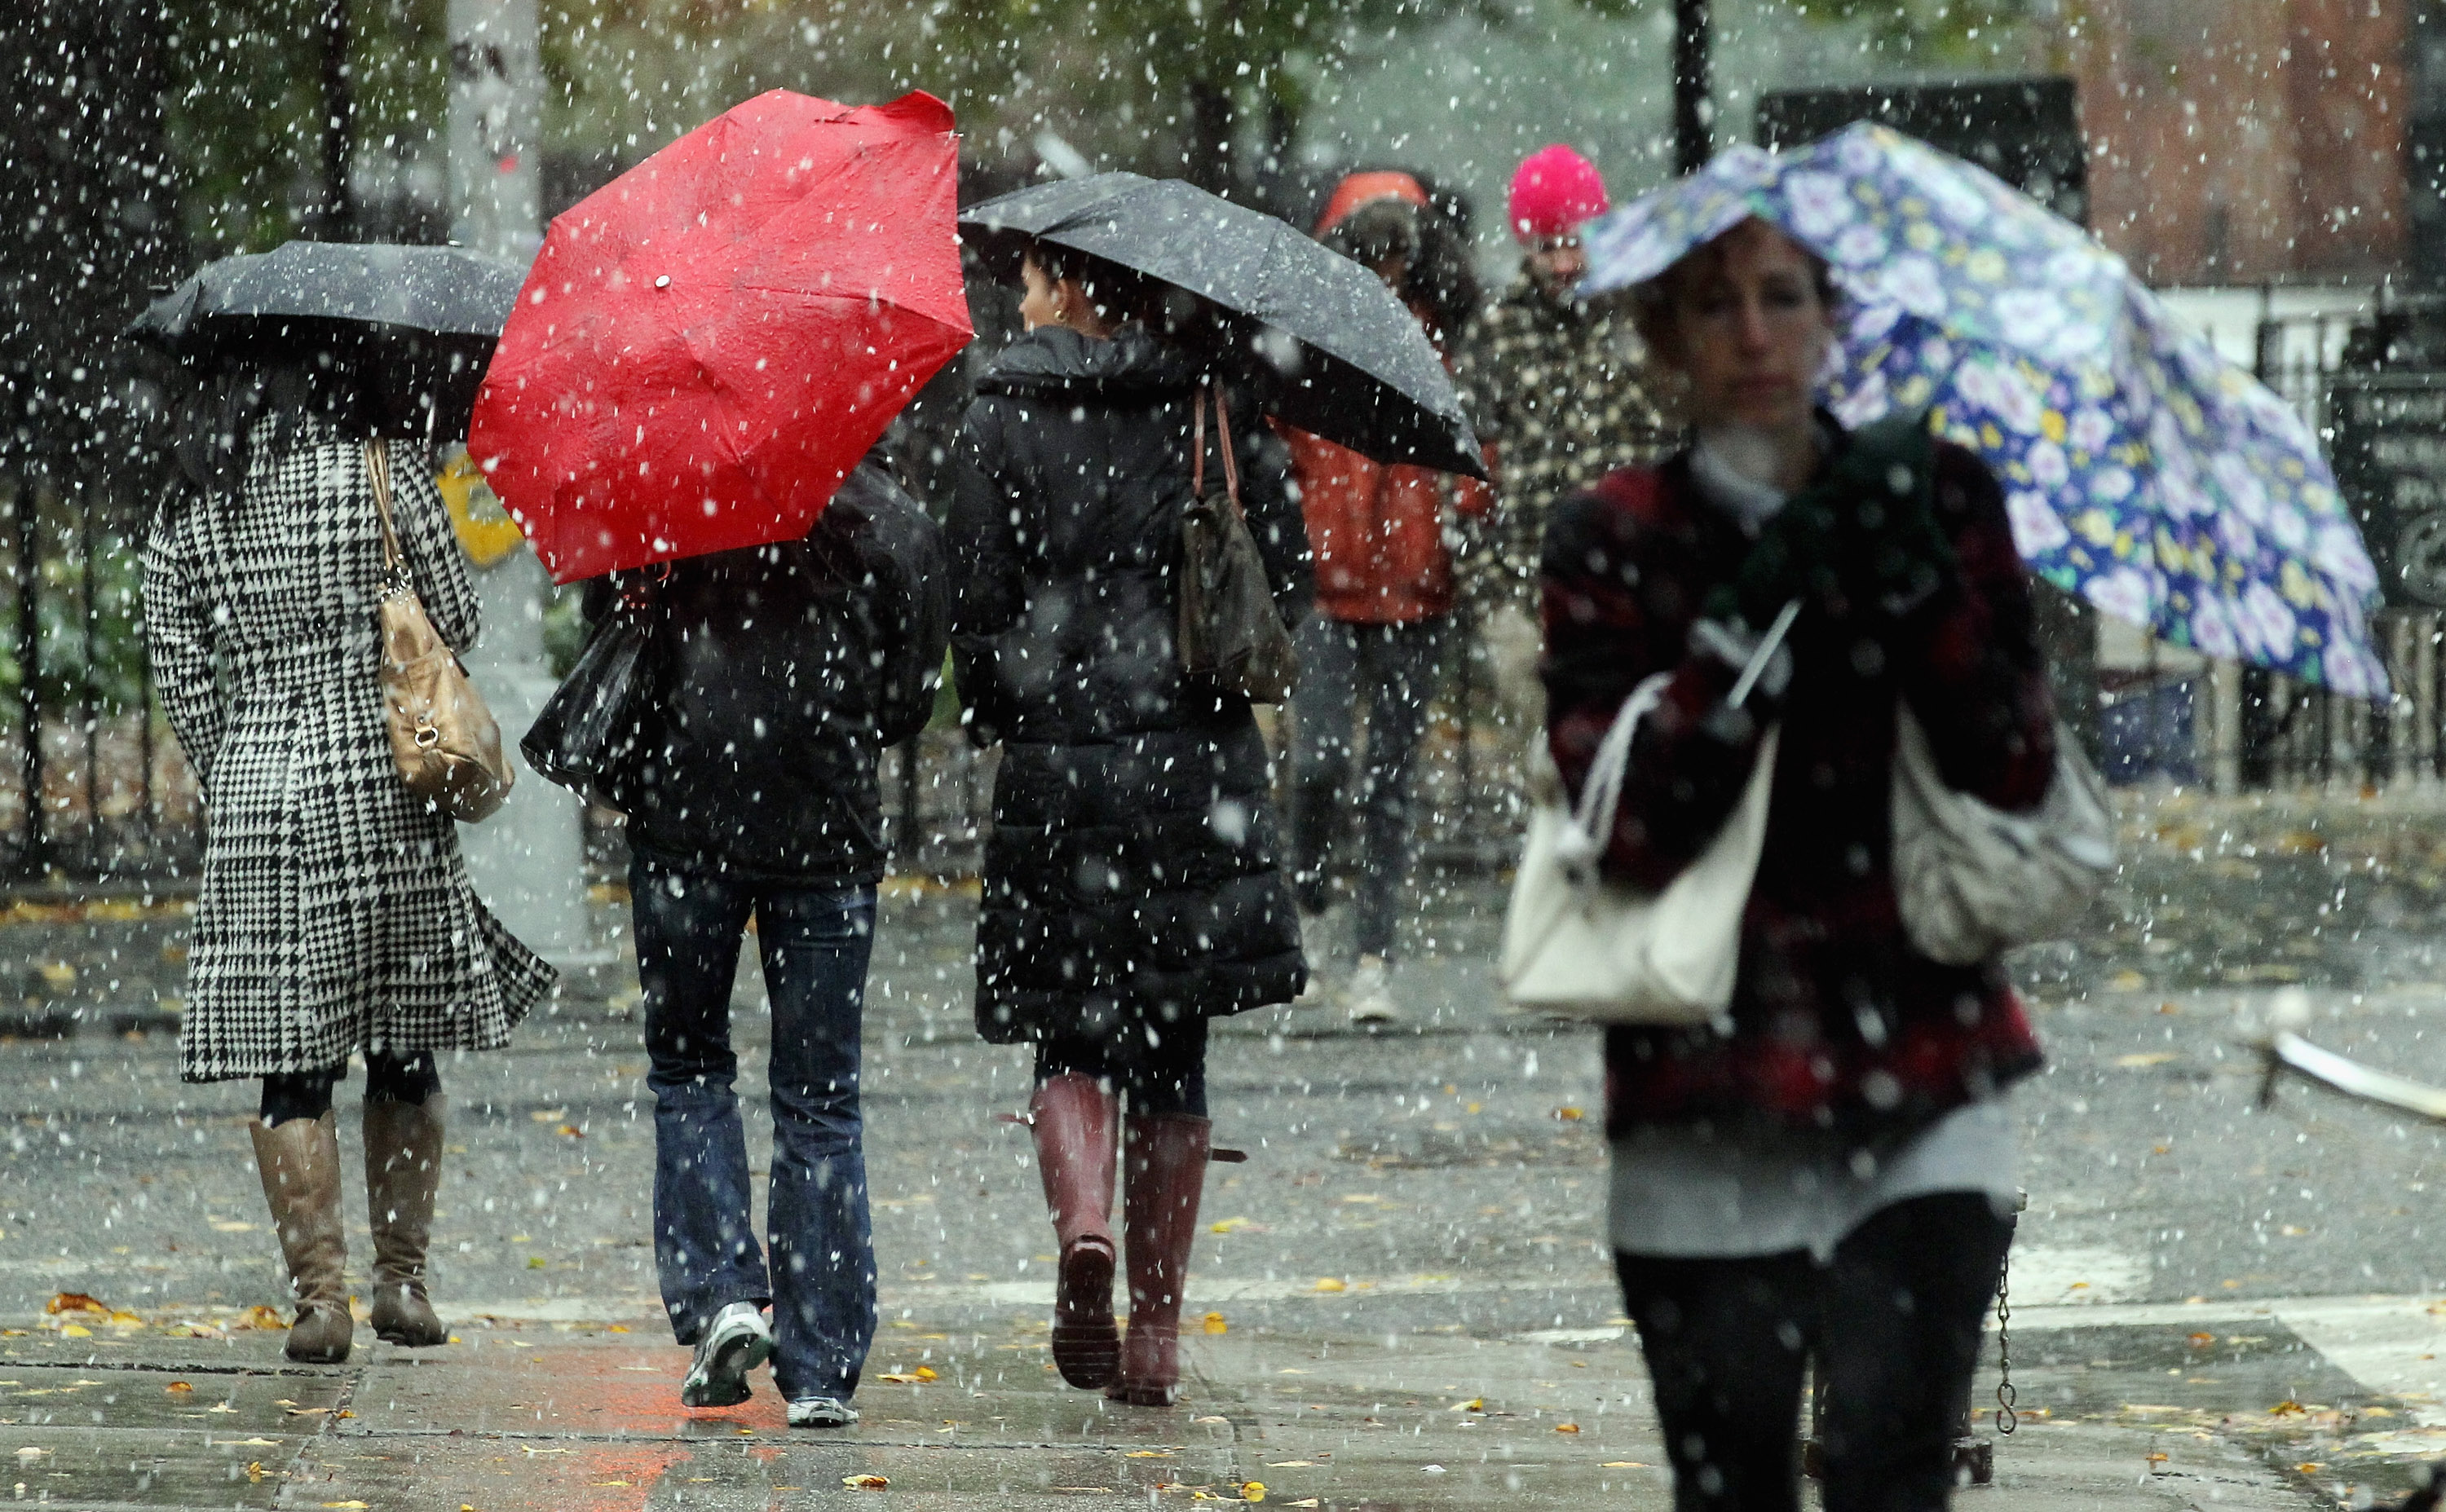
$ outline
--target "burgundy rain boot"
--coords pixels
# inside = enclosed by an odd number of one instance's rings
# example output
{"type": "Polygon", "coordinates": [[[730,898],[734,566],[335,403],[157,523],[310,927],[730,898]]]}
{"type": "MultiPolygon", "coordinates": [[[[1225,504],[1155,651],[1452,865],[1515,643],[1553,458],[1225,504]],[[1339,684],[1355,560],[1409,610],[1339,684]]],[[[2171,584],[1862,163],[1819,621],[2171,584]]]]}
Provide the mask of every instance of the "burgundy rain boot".
{"type": "Polygon", "coordinates": [[[1131,1309],[1120,1376],[1106,1394],[1135,1406],[1171,1406],[1178,1396],[1177,1337],[1186,1273],[1194,1241],[1204,1176],[1211,1151],[1211,1121],[1189,1114],[1130,1115],[1127,1120],[1123,1195],[1131,1309]]]}
{"type": "Polygon", "coordinates": [[[1030,1120],[1049,1212],[1056,1231],[1059,1266],[1050,1349],[1063,1378],[1076,1388],[1101,1389],[1116,1378],[1121,1347],[1112,1307],[1117,1248],[1110,1223],[1116,1174],[1117,1098],[1093,1076],[1068,1072],[1049,1077],[1034,1093],[1030,1120]]]}

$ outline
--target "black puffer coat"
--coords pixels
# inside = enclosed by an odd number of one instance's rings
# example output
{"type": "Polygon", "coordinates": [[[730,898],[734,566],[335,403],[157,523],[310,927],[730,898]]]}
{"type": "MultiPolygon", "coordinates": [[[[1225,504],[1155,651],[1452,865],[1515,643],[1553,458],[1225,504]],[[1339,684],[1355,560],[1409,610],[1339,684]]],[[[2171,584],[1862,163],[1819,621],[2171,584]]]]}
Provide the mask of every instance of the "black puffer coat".
{"type": "MultiPolygon", "coordinates": [[[[874,459],[855,470],[804,539],[684,560],[652,594],[651,713],[641,731],[641,758],[609,784],[608,795],[629,814],[630,848],[672,866],[785,885],[875,883],[886,869],[875,762],[878,751],[924,728],[939,685],[950,607],[941,532],[874,459]]],[[[589,584],[588,617],[611,611],[612,579],[589,584]]]]}
{"type": "MultiPolygon", "coordinates": [[[[958,689],[979,741],[1002,741],[979,925],[977,1015],[981,1035],[996,1043],[1073,1036],[1116,1041],[1132,1028],[1289,1000],[1304,985],[1305,966],[1268,793],[1268,755],[1244,697],[1183,680],[1175,644],[1181,516],[1191,501],[1191,420],[1202,368],[1189,354],[1130,326],[1107,343],[1057,327],[1039,328],[1006,350],[982,381],[966,419],[950,534],[959,586],[953,645],[958,689]]],[[[1310,599],[1305,528],[1287,486],[1288,454],[1245,401],[1232,411],[1244,510],[1288,618],[1310,599]]]]}

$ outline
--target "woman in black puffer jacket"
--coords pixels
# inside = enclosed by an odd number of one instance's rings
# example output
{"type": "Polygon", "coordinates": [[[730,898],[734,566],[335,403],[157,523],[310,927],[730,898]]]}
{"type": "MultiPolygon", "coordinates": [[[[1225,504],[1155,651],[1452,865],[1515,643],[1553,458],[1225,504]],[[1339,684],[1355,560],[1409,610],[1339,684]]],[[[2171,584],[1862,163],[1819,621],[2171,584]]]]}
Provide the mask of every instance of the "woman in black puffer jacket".
{"type": "MultiPolygon", "coordinates": [[[[977,1024],[987,1040],[1038,1047],[1032,1126],[1062,1255],[1053,1349],[1065,1379],[1145,1406],[1175,1399],[1180,1294],[1210,1145],[1204,1082],[1207,1018],[1294,999],[1306,980],[1298,927],[1269,799],[1269,756],[1244,696],[1183,678],[1175,643],[1182,515],[1193,498],[1193,414],[1211,379],[1206,359],[1121,313],[1137,306],[1127,274],[1043,246],[1025,260],[1026,334],[995,361],[967,415],[950,537],[959,585],[952,641],[959,691],[977,741],[1002,743],[978,935],[977,1024]],[[1114,1129],[1121,1096],[1128,1102],[1123,1188],[1132,1309],[1125,1350],[1112,1322],[1114,1129]]],[[[1231,405],[1242,504],[1287,620],[1309,598],[1306,532],[1287,486],[1288,456],[1249,404],[1231,405]]],[[[1209,477],[1222,462],[1209,408],[1209,477]]]]}

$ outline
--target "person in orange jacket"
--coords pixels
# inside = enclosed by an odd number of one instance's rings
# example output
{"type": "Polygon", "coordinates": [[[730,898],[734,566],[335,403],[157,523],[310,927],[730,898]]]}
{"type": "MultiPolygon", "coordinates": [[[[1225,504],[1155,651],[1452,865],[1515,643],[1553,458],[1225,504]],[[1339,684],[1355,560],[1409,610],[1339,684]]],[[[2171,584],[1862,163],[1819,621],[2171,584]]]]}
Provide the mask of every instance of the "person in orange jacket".
{"type": "MultiPolygon", "coordinates": [[[[1311,924],[1334,901],[1327,862],[1340,815],[1354,806],[1362,814],[1361,854],[1354,886],[1356,961],[1341,995],[1353,1023],[1382,1023],[1400,1017],[1388,985],[1400,896],[1413,856],[1410,781],[1439,673],[1443,628],[1456,601],[1454,563],[1447,532],[1454,513],[1480,513],[1491,497],[1481,485],[1419,467],[1383,465],[1301,431],[1286,428],[1313,555],[1317,611],[1301,629],[1302,681],[1293,698],[1294,847],[1298,901],[1311,924]],[[1366,709],[1365,763],[1351,793],[1361,708],[1366,709]]],[[[1439,348],[1477,302],[1463,240],[1411,174],[1373,171],[1350,175],[1339,184],[1316,228],[1320,240],[1375,271],[1419,317],[1439,348]]],[[[1340,963],[1311,962],[1322,973],[1340,963]]]]}

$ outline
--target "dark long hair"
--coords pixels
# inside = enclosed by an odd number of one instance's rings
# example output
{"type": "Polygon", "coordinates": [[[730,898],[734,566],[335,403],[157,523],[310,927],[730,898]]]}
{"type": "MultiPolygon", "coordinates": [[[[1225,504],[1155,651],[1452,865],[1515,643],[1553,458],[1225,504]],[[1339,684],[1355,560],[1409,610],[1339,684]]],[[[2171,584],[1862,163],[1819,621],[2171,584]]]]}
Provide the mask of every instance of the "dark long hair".
{"type": "Polygon", "coordinates": [[[269,419],[276,423],[267,439],[276,454],[292,448],[310,420],[336,431],[345,439],[364,439],[383,430],[383,415],[352,363],[327,351],[311,353],[227,358],[193,368],[193,386],[182,400],[173,446],[180,472],[207,495],[235,489],[243,479],[259,423],[269,419]]]}

